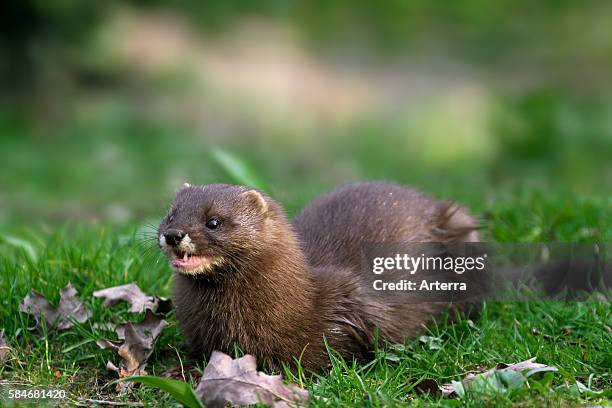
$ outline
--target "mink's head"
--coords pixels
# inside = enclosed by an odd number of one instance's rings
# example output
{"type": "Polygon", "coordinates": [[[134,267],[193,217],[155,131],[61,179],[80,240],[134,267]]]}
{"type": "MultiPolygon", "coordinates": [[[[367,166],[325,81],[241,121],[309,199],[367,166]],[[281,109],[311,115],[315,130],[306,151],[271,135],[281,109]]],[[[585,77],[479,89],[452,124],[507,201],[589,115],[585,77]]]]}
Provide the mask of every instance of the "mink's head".
{"type": "Polygon", "coordinates": [[[168,213],[162,221],[158,229],[158,240],[160,248],[168,256],[171,267],[181,273],[193,275],[204,274],[217,270],[225,270],[239,267],[242,262],[249,262],[262,248],[266,241],[263,237],[272,215],[278,212],[276,204],[258,191],[245,187],[221,184],[191,186],[186,184],[177,193],[168,213]]]}

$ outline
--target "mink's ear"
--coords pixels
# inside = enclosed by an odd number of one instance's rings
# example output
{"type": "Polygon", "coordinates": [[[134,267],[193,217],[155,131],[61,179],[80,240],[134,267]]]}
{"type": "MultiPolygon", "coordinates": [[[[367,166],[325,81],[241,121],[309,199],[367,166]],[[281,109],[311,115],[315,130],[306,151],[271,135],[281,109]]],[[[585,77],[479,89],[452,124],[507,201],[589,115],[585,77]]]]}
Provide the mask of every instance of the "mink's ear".
{"type": "Polygon", "coordinates": [[[240,194],[241,196],[246,203],[252,208],[255,209],[262,214],[266,213],[268,209],[268,205],[266,201],[262,195],[258,191],[254,190],[250,190],[240,194]]]}

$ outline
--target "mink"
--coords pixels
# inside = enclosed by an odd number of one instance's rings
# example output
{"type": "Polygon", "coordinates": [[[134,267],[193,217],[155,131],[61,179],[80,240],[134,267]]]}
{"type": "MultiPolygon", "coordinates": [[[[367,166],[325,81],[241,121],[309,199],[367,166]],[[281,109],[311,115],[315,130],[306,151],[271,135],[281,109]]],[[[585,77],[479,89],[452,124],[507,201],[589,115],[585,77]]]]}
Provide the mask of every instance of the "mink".
{"type": "Polygon", "coordinates": [[[280,204],[261,191],[246,187],[224,184],[186,185],[178,191],[174,202],[158,229],[159,244],[175,272],[174,302],[176,315],[187,344],[193,355],[206,359],[215,349],[230,354],[238,348],[241,352],[254,355],[263,365],[273,368],[298,364],[307,370],[319,371],[329,365],[329,349],[346,358],[368,359],[379,341],[402,342],[418,335],[429,320],[443,314],[449,307],[448,302],[389,302],[373,295],[364,285],[361,250],[367,243],[424,242],[479,242],[478,221],[466,209],[452,202],[436,200],[408,187],[386,182],[364,182],[346,185],[318,198],[291,222],[280,204]]]}

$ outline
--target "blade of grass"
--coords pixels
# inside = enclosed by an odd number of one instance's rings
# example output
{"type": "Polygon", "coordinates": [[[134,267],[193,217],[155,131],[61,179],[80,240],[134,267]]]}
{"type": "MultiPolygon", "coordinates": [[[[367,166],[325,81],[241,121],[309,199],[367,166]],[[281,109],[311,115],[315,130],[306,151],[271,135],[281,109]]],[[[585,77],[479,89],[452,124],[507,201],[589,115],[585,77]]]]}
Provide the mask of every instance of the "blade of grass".
{"type": "Polygon", "coordinates": [[[204,406],[195,393],[192,387],[187,383],[181,381],[152,376],[131,376],[112,382],[115,383],[129,381],[141,383],[152,387],[160,389],[168,393],[178,402],[189,408],[204,408],[204,406]]]}
{"type": "Polygon", "coordinates": [[[37,263],[38,257],[37,252],[34,247],[31,243],[23,239],[12,236],[6,235],[0,235],[0,241],[19,249],[23,250],[33,263],[37,263]]]}
{"type": "Polygon", "coordinates": [[[220,167],[225,170],[235,183],[256,188],[259,189],[264,190],[264,186],[262,182],[260,182],[254,173],[245,163],[235,156],[224,150],[216,148],[211,151],[211,156],[220,167]]]}

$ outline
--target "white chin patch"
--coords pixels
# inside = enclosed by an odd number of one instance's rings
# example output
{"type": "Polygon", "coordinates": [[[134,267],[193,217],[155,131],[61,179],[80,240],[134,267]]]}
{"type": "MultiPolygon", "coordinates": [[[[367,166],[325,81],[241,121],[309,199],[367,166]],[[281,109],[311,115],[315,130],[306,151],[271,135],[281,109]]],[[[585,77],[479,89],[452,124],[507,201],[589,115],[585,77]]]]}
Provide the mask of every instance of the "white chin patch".
{"type": "Polygon", "coordinates": [[[160,234],[159,237],[159,245],[160,247],[165,249],[167,246],[166,240],[163,234],[160,234]]]}
{"type": "Polygon", "coordinates": [[[178,249],[183,252],[192,253],[196,252],[196,247],[194,243],[192,241],[188,234],[186,234],[181,241],[178,246],[178,249]]]}

